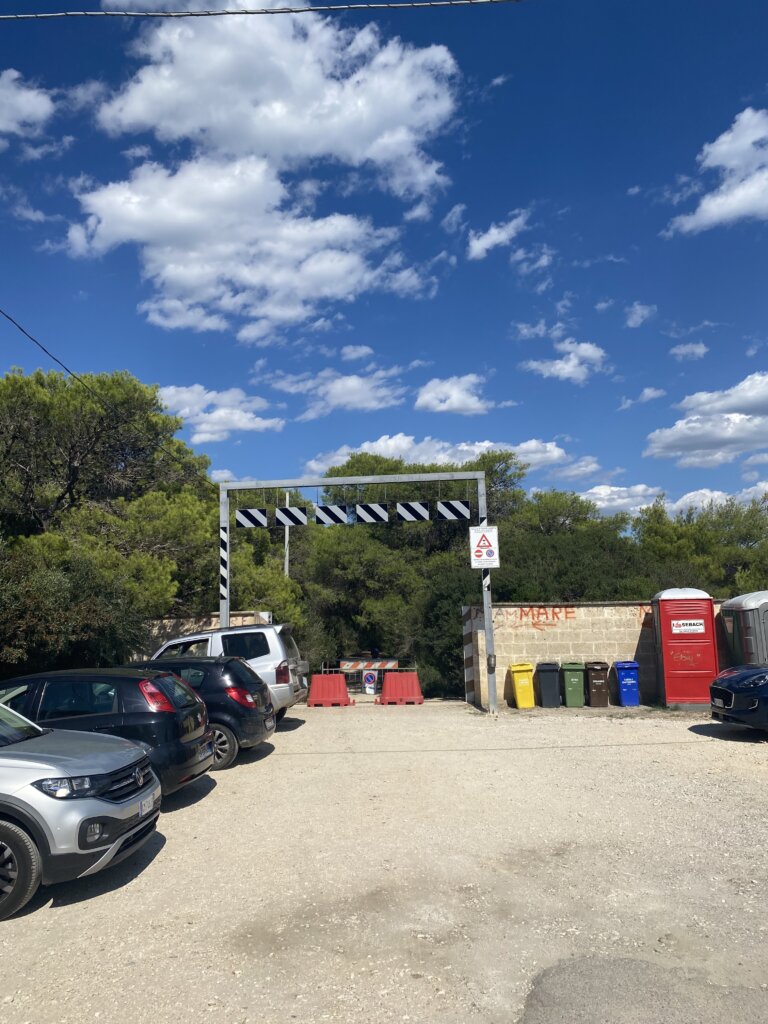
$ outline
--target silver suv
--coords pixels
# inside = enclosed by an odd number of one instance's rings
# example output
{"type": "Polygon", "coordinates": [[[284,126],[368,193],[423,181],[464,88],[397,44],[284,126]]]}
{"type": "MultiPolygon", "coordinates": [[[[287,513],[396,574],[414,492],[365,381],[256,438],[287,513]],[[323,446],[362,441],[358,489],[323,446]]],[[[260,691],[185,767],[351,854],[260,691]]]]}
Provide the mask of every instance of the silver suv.
{"type": "Polygon", "coordinates": [[[7,707],[0,704],[0,921],[24,907],[39,886],[91,875],[130,856],[146,842],[155,829],[160,810],[161,788],[144,749],[129,741],[112,736],[41,728],[7,707]]]}
{"type": "Polygon", "coordinates": [[[302,660],[292,634],[292,627],[288,624],[233,627],[190,634],[167,641],[152,655],[152,659],[188,657],[239,657],[245,660],[268,686],[278,722],[283,719],[288,708],[300,701],[307,693],[305,678],[308,669],[307,662],[302,660]]]}

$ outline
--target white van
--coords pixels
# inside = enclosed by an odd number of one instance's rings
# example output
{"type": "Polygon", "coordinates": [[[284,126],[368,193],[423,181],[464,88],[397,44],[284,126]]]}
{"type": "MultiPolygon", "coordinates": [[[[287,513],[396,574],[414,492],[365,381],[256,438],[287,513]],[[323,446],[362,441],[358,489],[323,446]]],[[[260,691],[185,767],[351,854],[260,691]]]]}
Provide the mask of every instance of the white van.
{"type": "Polygon", "coordinates": [[[209,656],[213,657],[224,656],[244,658],[268,686],[278,721],[282,720],[287,710],[306,695],[307,662],[301,659],[290,624],[274,624],[235,627],[200,632],[169,640],[152,655],[152,659],[209,656]]]}

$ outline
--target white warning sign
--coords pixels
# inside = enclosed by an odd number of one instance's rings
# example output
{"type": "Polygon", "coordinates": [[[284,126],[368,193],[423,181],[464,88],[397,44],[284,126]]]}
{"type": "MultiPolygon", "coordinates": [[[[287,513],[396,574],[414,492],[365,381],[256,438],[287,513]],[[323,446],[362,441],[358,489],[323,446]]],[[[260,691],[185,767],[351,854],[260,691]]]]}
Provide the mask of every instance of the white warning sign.
{"type": "Polygon", "coordinates": [[[705,633],[705,623],[703,619],[684,619],[674,620],[670,620],[671,630],[673,634],[701,634],[705,633]]]}
{"type": "Polygon", "coordinates": [[[470,537],[470,561],[473,568],[500,568],[500,563],[498,543],[498,527],[480,526],[478,527],[470,527],[469,533],[470,537]]]}

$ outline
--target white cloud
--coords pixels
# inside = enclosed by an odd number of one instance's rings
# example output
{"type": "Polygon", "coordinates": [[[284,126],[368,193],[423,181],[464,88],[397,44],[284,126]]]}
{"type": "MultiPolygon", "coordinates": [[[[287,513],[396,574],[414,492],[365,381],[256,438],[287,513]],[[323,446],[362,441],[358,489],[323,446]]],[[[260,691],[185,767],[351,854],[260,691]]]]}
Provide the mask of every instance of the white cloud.
{"type": "Polygon", "coordinates": [[[692,326],[685,327],[673,324],[661,332],[668,336],[677,339],[687,337],[693,334],[699,333],[704,330],[717,328],[724,325],[720,323],[704,319],[697,324],[692,326]]]}
{"type": "Polygon", "coordinates": [[[744,465],[763,465],[768,464],[768,451],[750,456],[744,461],[744,465]]]}
{"type": "MultiPolygon", "coordinates": [[[[433,291],[437,282],[409,264],[397,248],[398,230],[376,226],[368,218],[335,212],[319,218],[311,213],[318,194],[341,180],[339,167],[351,169],[358,189],[384,188],[411,203],[412,216],[447,183],[440,164],[425,149],[450,120],[455,107],[456,65],[445,46],[417,47],[383,36],[376,27],[345,28],[336,19],[314,16],[265,19],[208,19],[159,23],[142,32],[132,49],[141,66],[124,87],[100,105],[97,122],[111,135],[151,132],[160,142],[174,144],[173,163],[141,162],[126,179],[106,184],[82,183],[75,189],[84,217],[68,233],[72,255],[100,255],[122,244],[138,247],[143,274],[156,294],[141,307],[160,326],[236,330],[240,341],[266,344],[291,326],[331,319],[332,306],[351,302],[365,292],[380,291],[412,297],[433,291]]],[[[132,159],[145,160],[142,149],[125,150],[132,159]]]]}
{"type": "Polygon", "coordinates": [[[689,412],[700,412],[711,414],[734,412],[739,413],[755,413],[768,415],[768,372],[755,372],[730,388],[720,391],[701,391],[685,397],[679,406],[689,412]]]}
{"type": "Polygon", "coordinates": [[[489,251],[495,248],[509,245],[516,236],[526,229],[530,211],[524,210],[515,210],[507,221],[498,224],[494,223],[484,232],[470,231],[468,243],[467,256],[468,260],[480,260],[485,258],[489,251]]]}
{"type": "Polygon", "coordinates": [[[580,494],[580,497],[595,503],[601,511],[607,514],[614,514],[620,512],[627,512],[634,515],[642,508],[650,505],[661,492],[661,488],[642,484],[627,486],[605,485],[598,485],[580,494]]]}
{"type": "Polygon", "coordinates": [[[166,328],[189,327],[199,330],[222,330],[234,320],[240,324],[239,339],[263,343],[276,331],[313,319],[321,308],[332,302],[350,302],[366,290],[377,289],[403,294],[418,288],[418,276],[409,277],[398,254],[392,249],[393,233],[354,216],[337,214],[318,219],[295,214],[289,209],[287,191],[267,162],[254,156],[232,161],[201,157],[184,162],[173,172],[151,162],[134,168],[128,180],[81,191],[78,197],[87,219],[69,228],[69,251],[76,256],[99,256],[127,242],[139,246],[145,277],[154,285],[156,296],[141,306],[151,321],[166,328]]]}
{"type": "MultiPolygon", "coordinates": [[[[542,294],[552,287],[553,281],[549,269],[553,264],[556,250],[545,243],[539,243],[527,248],[519,247],[510,254],[510,262],[518,274],[524,278],[534,275],[534,282],[533,287],[537,294],[542,294]]],[[[557,312],[565,299],[567,309],[570,305],[570,297],[572,293],[567,293],[556,305],[557,312]]]]}
{"type": "Polygon", "coordinates": [[[232,482],[236,479],[233,473],[227,469],[222,469],[218,470],[212,470],[210,473],[211,480],[216,483],[225,482],[232,482]]]}
{"type": "Polygon", "coordinates": [[[614,300],[610,299],[601,300],[596,303],[594,307],[596,311],[601,313],[604,312],[614,305],[614,300]]]}
{"type": "Polygon", "coordinates": [[[548,337],[553,340],[560,340],[565,334],[567,329],[564,323],[558,321],[549,326],[543,318],[536,323],[516,322],[512,325],[516,330],[518,339],[525,340],[548,337]]]}
{"type": "Polygon", "coordinates": [[[692,343],[686,343],[674,346],[669,350],[669,354],[678,361],[691,360],[697,360],[703,358],[709,350],[707,346],[701,342],[696,342],[692,343]]]}
{"type": "Polygon", "coordinates": [[[374,350],[370,346],[364,345],[344,345],[341,350],[341,357],[343,361],[353,361],[370,357],[374,354],[374,350]]]}
{"type": "Polygon", "coordinates": [[[553,475],[563,479],[570,480],[580,479],[588,476],[592,476],[603,470],[596,458],[592,456],[584,456],[569,464],[556,470],[553,475]]]}
{"type": "Polygon", "coordinates": [[[583,385],[591,375],[605,370],[607,353],[597,345],[587,342],[577,342],[572,338],[554,343],[555,350],[563,354],[561,358],[550,360],[528,360],[520,365],[523,369],[536,373],[546,378],[550,377],[583,385]]]}
{"type": "Polygon", "coordinates": [[[488,400],[481,394],[483,380],[477,373],[443,379],[435,378],[420,388],[415,404],[417,410],[436,412],[449,412],[465,415],[484,414],[492,408],[494,403],[488,400]]]}
{"type": "Polygon", "coordinates": [[[609,264],[619,264],[628,262],[626,258],[617,256],[611,253],[599,256],[584,258],[572,261],[573,266],[584,269],[589,269],[596,265],[608,263],[609,264]]]}
{"type": "Polygon", "coordinates": [[[10,68],[0,72],[0,135],[35,136],[54,113],[55,105],[48,91],[34,86],[25,84],[20,73],[14,69],[10,68]]]}
{"type": "Polygon", "coordinates": [[[304,16],[257,19],[207,19],[163,23],[142,35],[134,46],[134,55],[144,63],[132,80],[99,109],[99,123],[112,134],[151,131],[163,142],[189,140],[202,149],[239,158],[256,154],[282,169],[325,157],[358,169],[375,168],[387,188],[404,197],[425,195],[447,182],[440,167],[422,148],[443,127],[454,112],[457,67],[445,46],[412,47],[395,37],[386,40],[374,25],[347,29],[331,18],[304,16]]]}
{"type": "Polygon", "coordinates": [[[633,304],[625,309],[626,319],[626,326],[630,328],[637,328],[655,315],[657,311],[657,305],[648,305],[635,301],[633,304]]]}
{"type": "Polygon", "coordinates": [[[441,221],[441,227],[448,233],[457,233],[463,230],[466,226],[464,219],[466,208],[466,204],[455,204],[449,211],[441,221]]]}
{"type": "Polygon", "coordinates": [[[69,151],[75,140],[73,135],[65,135],[61,139],[46,143],[42,143],[34,145],[30,143],[26,143],[22,146],[20,155],[21,159],[28,161],[37,161],[49,157],[58,157],[69,151]]]}
{"type": "Polygon", "coordinates": [[[308,401],[306,409],[297,418],[301,421],[310,421],[325,416],[338,409],[349,411],[374,411],[402,404],[407,389],[399,381],[400,367],[394,367],[387,369],[375,369],[359,374],[343,375],[332,369],[328,368],[317,373],[290,374],[278,373],[271,382],[272,387],[287,394],[307,396],[308,401]]]}
{"type": "MultiPolygon", "coordinates": [[[[686,396],[680,404],[686,415],[667,428],[658,429],[649,435],[646,454],[657,457],[676,458],[680,466],[717,466],[733,462],[739,455],[765,449],[768,436],[768,372],[759,372],[750,375],[731,388],[712,392],[702,391],[686,396]]],[[[750,464],[758,464],[762,461],[758,454],[750,464]]]]}
{"type": "Polygon", "coordinates": [[[701,172],[713,171],[720,175],[720,184],[703,197],[694,211],[674,218],[667,229],[667,234],[684,233],[696,233],[718,226],[728,225],[747,218],[768,220],[768,110],[757,110],[749,106],[737,115],[732,125],[713,142],[705,145],[697,158],[701,172]]]}
{"type": "Polygon", "coordinates": [[[284,420],[279,418],[264,418],[256,414],[269,407],[263,398],[247,395],[241,388],[231,388],[224,391],[207,390],[203,385],[197,384],[189,386],[166,386],[159,389],[160,398],[168,411],[183,418],[186,424],[192,427],[192,444],[200,444],[227,440],[233,432],[279,430],[284,426],[284,420]]]}
{"type": "Polygon", "coordinates": [[[623,398],[619,407],[619,411],[624,411],[637,404],[643,404],[666,395],[666,391],[662,389],[651,387],[645,387],[636,399],[623,398]]]}
{"type": "Polygon", "coordinates": [[[403,218],[406,222],[423,221],[430,220],[432,213],[432,208],[429,202],[425,200],[421,200],[404,213],[403,218]]]}
{"type": "Polygon", "coordinates": [[[323,473],[330,468],[341,464],[354,453],[361,452],[399,459],[407,463],[435,464],[439,465],[454,464],[460,465],[476,459],[487,451],[515,451],[519,458],[530,466],[532,471],[567,461],[568,455],[557,443],[531,439],[517,444],[491,441],[463,442],[451,442],[427,436],[419,442],[414,436],[401,433],[395,435],[383,435],[376,440],[364,442],[358,446],[344,445],[333,451],[321,453],[307,463],[305,468],[308,473],[323,473]]]}

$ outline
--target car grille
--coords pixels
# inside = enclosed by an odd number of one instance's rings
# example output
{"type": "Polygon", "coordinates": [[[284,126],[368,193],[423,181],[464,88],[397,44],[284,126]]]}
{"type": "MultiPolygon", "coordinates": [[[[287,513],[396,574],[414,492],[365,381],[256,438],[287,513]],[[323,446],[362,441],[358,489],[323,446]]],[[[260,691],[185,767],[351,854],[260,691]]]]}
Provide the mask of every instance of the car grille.
{"type": "Polygon", "coordinates": [[[149,757],[147,756],[124,769],[107,775],[108,785],[101,795],[104,799],[116,802],[120,802],[133,796],[138,793],[154,780],[149,757]]]}
{"type": "Polygon", "coordinates": [[[713,686],[710,691],[712,700],[718,699],[723,701],[723,708],[731,708],[733,705],[734,695],[731,691],[718,687],[713,686]]]}
{"type": "Polygon", "coordinates": [[[121,853],[140,842],[150,833],[155,830],[157,822],[157,814],[142,828],[138,830],[126,839],[120,846],[119,851],[121,853]]]}

